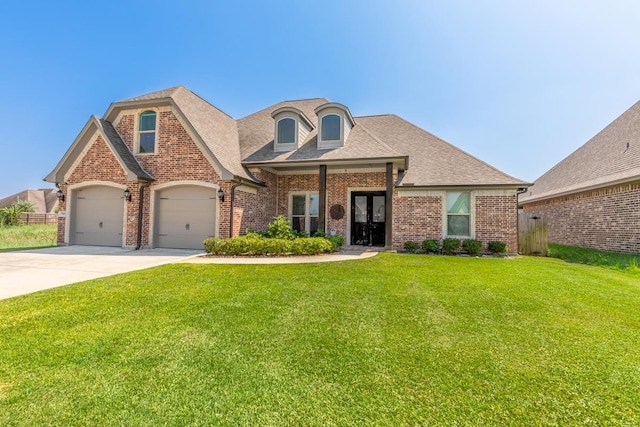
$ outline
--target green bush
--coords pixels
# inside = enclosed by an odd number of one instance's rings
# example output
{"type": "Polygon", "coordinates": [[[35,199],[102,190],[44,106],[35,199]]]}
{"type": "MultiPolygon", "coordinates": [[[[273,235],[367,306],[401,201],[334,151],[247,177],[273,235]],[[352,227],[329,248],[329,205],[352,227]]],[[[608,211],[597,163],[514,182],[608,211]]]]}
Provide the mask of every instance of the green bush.
{"type": "Polygon", "coordinates": [[[460,240],[452,238],[444,238],[442,246],[442,250],[443,254],[448,255],[452,255],[456,253],[459,249],[460,245],[460,240]]]}
{"type": "Polygon", "coordinates": [[[467,239],[462,242],[462,244],[463,250],[470,254],[472,256],[476,256],[480,254],[482,249],[482,242],[478,240],[472,239],[467,239]]]}
{"type": "Polygon", "coordinates": [[[417,252],[420,247],[420,246],[417,242],[411,241],[406,241],[404,244],[404,249],[408,252],[413,253],[417,252]]]}
{"type": "Polygon", "coordinates": [[[0,226],[13,226],[22,224],[20,217],[22,213],[27,212],[33,212],[34,208],[32,203],[26,200],[18,201],[7,207],[0,209],[0,226]]]}
{"type": "Polygon", "coordinates": [[[323,237],[327,240],[332,243],[332,252],[334,252],[340,249],[345,243],[345,238],[342,236],[337,234],[335,235],[330,235],[323,237]]]}
{"type": "Polygon", "coordinates": [[[316,255],[322,253],[332,252],[334,245],[331,241],[325,238],[313,238],[281,239],[261,238],[242,236],[227,239],[209,238],[204,241],[204,247],[206,252],[213,255],[221,255],[234,256],[243,255],[247,256],[266,255],[283,255],[287,254],[296,255],[316,255]]]}
{"type": "Polygon", "coordinates": [[[296,238],[296,231],[293,230],[288,220],[284,215],[280,215],[268,225],[265,235],[265,237],[275,239],[279,239],[292,240],[296,238]]]}
{"type": "Polygon", "coordinates": [[[508,249],[508,247],[506,243],[498,241],[492,241],[488,243],[487,248],[489,252],[494,253],[506,253],[508,249]]]}
{"type": "Polygon", "coordinates": [[[440,248],[439,241],[434,239],[427,239],[422,242],[422,250],[427,253],[436,253],[438,252],[440,248]]]}

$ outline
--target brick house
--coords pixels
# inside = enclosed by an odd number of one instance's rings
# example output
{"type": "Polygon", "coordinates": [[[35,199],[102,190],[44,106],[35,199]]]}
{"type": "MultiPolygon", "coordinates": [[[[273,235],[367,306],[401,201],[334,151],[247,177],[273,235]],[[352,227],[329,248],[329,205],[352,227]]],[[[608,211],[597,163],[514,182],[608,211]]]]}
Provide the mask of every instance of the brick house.
{"type": "Polygon", "coordinates": [[[179,86],[111,104],[102,118],[92,116],[46,181],[57,184],[61,200],[58,239],[60,244],[107,245],[129,247],[202,248],[202,240],[209,236],[226,237],[240,235],[249,230],[264,230],[269,222],[279,214],[289,217],[294,228],[312,233],[319,229],[345,236],[347,245],[401,248],[406,240],[441,239],[448,236],[480,239],[485,245],[492,240],[503,241],[514,250],[517,246],[517,189],[530,185],[492,167],[397,116],[389,115],[354,117],[346,106],[320,98],[280,102],[237,121],[184,87],[179,86]]]}
{"type": "Polygon", "coordinates": [[[624,253],[640,253],[640,102],[638,102],[587,142],[540,177],[526,193],[520,196],[520,204],[525,212],[545,215],[547,217],[549,242],[624,253]]]}

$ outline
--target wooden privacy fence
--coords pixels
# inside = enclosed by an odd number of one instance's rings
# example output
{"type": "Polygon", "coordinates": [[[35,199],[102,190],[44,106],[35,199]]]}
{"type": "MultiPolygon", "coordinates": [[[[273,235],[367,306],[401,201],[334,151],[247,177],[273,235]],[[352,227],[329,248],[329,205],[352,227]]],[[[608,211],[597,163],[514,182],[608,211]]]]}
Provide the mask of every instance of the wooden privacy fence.
{"type": "Polygon", "coordinates": [[[20,218],[24,224],[57,224],[58,214],[54,213],[35,213],[27,212],[21,214],[20,218]]]}
{"type": "Polygon", "coordinates": [[[547,220],[545,216],[537,214],[523,213],[518,213],[518,250],[519,254],[544,256],[548,256],[548,233],[547,220]]]}

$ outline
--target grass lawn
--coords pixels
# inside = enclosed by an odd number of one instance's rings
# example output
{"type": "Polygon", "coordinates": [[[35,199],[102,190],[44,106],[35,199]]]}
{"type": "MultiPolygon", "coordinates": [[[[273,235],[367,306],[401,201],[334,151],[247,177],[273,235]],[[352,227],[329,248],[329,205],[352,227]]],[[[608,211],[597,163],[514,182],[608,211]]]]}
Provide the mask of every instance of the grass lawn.
{"type": "Polygon", "coordinates": [[[640,274],[640,255],[626,254],[617,253],[557,244],[549,244],[549,253],[551,257],[558,258],[570,262],[614,268],[620,270],[625,270],[632,273],[640,274]]]}
{"type": "Polygon", "coordinates": [[[12,250],[18,250],[40,248],[45,247],[56,246],[57,234],[57,225],[23,225],[19,226],[0,226],[0,252],[12,250]]]}
{"type": "Polygon", "coordinates": [[[560,260],[529,257],[511,259],[382,254],[367,260],[340,263],[291,265],[169,265],[0,301],[0,425],[109,425],[348,426],[352,425],[509,426],[636,426],[640,424],[640,286],[637,275],[603,268],[566,263],[560,260]]]}

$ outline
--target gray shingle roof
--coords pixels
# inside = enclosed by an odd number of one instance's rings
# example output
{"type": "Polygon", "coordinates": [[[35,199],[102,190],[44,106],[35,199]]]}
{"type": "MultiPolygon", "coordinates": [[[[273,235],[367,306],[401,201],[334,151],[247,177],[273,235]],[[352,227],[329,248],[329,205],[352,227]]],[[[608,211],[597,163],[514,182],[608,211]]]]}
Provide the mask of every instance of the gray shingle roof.
{"type": "Polygon", "coordinates": [[[138,179],[147,180],[154,180],[154,178],[144,170],[114,127],[113,127],[112,123],[100,118],[99,122],[105,135],[124,164],[127,169],[136,175],[138,179]]]}
{"type": "Polygon", "coordinates": [[[58,200],[56,194],[56,189],[40,189],[38,190],[25,190],[7,197],[0,199],[0,209],[7,207],[19,201],[28,201],[32,203],[35,213],[54,213],[58,204],[58,200]]]}
{"type": "Polygon", "coordinates": [[[129,180],[133,181],[138,180],[153,180],[154,178],[145,171],[136,159],[113,126],[110,122],[92,115],[69,148],[53,170],[43,179],[48,182],[57,183],[64,181],[66,175],[72,167],[77,157],[81,155],[84,148],[89,142],[91,137],[96,131],[103,135],[105,141],[112,149],[116,158],[126,173],[129,180]]]}
{"type": "Polygon", "coordinates": [[[557,196],[620,183],[640,180],[640,101],[630,108],[587,142],[536,180],[533,187],[526,193],[520,196],[520,202],[525,203],[557,196]]]}
{"type": "Polygon", "coordinates": [[[317,106],[327,103],[327,99],[317,98],[308,100],[282,102],[248,116],[238,121],[241,149],[244,162],[251,164],[294,162],[314,160],[332,161],[354,159],[372,159],[409,157],[409,168],[401,180],[400,185],[427,186],[468,185],[502,185],[525,186],[529,183],[510,176],[485,163],[399,117],[394,115],[367,116],[354,118],[356,125],[351,131],[344,147],[328,150],[317,150],[317,116],[314,111],[317,106]],[[283,107],[294,107],[304,112],[314,124],[315,128],[301,144],[297,151],[290,152],[273,152],[274,126],[271,112],[283,107]]]}
{"type": "Polygon", "coordinates": [[[398,185],[431,186],[475,186],[479,185],[518,186],[528,186],[527,182],[508,175],[411,123],[395,115],[355,117],[357,125],[362,126],[393,149],[399,154],[409,156],[409,167],[398,185]]]}
{"type": "Polygon", "coordinates": [[[253,181],[257,181],[244,167],[241,162],[240,149],[238,142],[238,128],[235,120],[228,115],[182,85],[131,98],[112,105],[116,107],[128,104],[165,99],[171,99],[182,113],[202,141],[224,169],[235,176],[253,181]]]}

